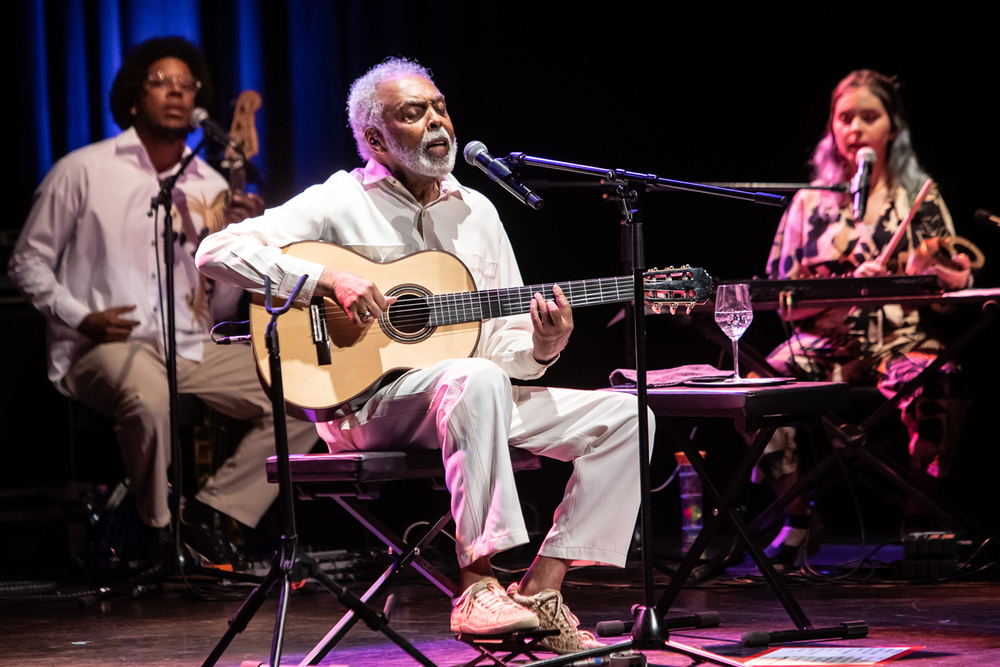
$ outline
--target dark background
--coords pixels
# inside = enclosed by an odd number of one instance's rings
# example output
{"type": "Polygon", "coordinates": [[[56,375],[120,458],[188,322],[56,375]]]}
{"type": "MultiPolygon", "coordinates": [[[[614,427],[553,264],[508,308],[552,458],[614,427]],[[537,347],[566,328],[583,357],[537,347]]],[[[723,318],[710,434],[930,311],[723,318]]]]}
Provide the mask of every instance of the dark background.
{"type": "MultiPolygon", "coordinates": [[[[237,93],[251,85],[261,91],[261,193],[274,206],[335,171],[359,166],[344,109],[349,82],[388,55],[412,56],[430,68],[449,105],[460,143],[481,139],[497,157],[512,151],[693,181],[802,181],[808,178],[806,162],[827,121],[830,90],[853,68],[871,68],[899,77],[917,153],[940,186],[960,234],[978,244],[988,259],[977,286],[1000,284],[1000,230],[973,223],[976,208],[1000,212],[997,112],[998,59],[985,17],[941,8],[895,13],[844,5],[800,5],[788,11],[710,8],[680,10],[665,3],[623,3],[399,2],[39,2],[16,2],[4,46],[8,51],[8,166],[3,195],[9,209],[0,221],[0,260],[4,261],[30,205],[32,191],[53,160],[78,146],[106,136],[107,90],[121,50],[152,35],[180,33],[201,44],[209,58],[217,94],[210,114],[227,126],[237,93]]],[[[5,360],[0,371],[0,445],[6,462],[0,480],[7,491],[58,484],[70,476],[65,402],[46,381],[42,320],[5,285],[0,323],[5,360]]],[[[620,213],[598,188],[580,186],[539,187],[547,202],[539,213],[524,207],[464,162],[456,167],[457,178],[493,198],[508,229],[526,283],[622,274],[620,213]]],[[[657,193],[647,198],[645,226],[648,265],[693,264],[724,280],[761,274],[781,209],[686,193],[657,193]]],[[[994,329],[979,338],[962,357],[976,400],[949,492],[968,512],[990,522],[996,509],[994,472],[1000,462],[992,412],[998,397],[993,378],[998,371],[994,329]]],[[[548,384],[588,388],[606,386],[610,371],[626,364],[623,324],[608,325],[620,309],[603,306],[577,311],[574,337],[562,360],[544,377],[548,384]]],[[[683,317],[663,316],[648,323],[650,367],[719,362],[719,351],[683,317]]],[[[723,469],[743,444],[731,431],[717,426],[698,435],[723,469]]],[[[760,313],[744,340],[763,353],[778,343],[782,332],[773,313],[760,313]]],[[[898,522],[898,509],[884,509],[876,497],[865,508],[873,521],[898,522]]],[[[657,472],[669,472],[671,443],[660,440],[657,472]]],[[[974,308],[954,315],[958,331],[975,319],[974,308]]],[[[663,522],[676,527],[674,507],[663,500],[663,522]]],[[[528,179],[560,179],[552,172],[530,170],[528,179]]]]}

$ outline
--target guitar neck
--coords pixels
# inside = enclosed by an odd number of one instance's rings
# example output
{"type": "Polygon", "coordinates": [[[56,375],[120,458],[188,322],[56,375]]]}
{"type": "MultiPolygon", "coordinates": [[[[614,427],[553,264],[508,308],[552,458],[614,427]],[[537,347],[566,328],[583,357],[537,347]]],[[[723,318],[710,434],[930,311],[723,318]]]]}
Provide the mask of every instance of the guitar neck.
{"type": "Polygon", "coordinates": [[[435,295],[426,297],[426,304],[430,311],[430,323],[433,327],[523,314],[530,311],[530,303],[535,293],[540,293],[548,299],[552,297],[553,285],[559,285],[571,306],[575,308],[584,306],[629,301],[633,299],[633,278],[622,277],[540,284],[509,288],[435,295]]]}
{"type": "Polygon", "coordinates": [[[229,178],[229,191],[230,197],[237,195],[244,195],[246,191],[246,169],[244,160],[242,160],[230,165],[229,178]]]}

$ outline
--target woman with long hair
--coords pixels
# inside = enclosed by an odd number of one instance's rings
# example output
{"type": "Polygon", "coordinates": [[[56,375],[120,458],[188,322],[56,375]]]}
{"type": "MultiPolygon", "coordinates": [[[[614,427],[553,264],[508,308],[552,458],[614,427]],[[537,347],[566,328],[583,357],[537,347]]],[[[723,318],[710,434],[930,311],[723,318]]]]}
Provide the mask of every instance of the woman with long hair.
{"type": "MultiPolygon", "coordinates": [[[[952,220],[936,186],[932,184],[895,252],[882,262],[876,260],[910,210],[928,177],[914,154],[896,80],[871,70],[856,70],[840,81],[832,93],[827,128],[812,155],[814,185],[827,186],[849,181],[857,171],[859,154],[874,152],[869,191],[863,216],[856,220],[850,194],[827,190],[801,190],[793,199],[779,225],[766,268],[771,279],[832,278],[838,276],[874,277],[879,275],[924,273],[936,275],[943,289],[961,289],[971,285],[970,260],[963,253],[941,263],[929,259],[925,242],[955,234],[952,220]]],[[[770,354],[768,361],[780,374],[815,380],[842,381],[857,385],[876,385],[887,398],[934,360],[941,345],[927,332],[918,310],[888,305],[879,308],[785,309],[781,314],[792,330],[788,340],[770,354]]],[[[908,429],[911,470],[929,490],[949,471],[967,402],[954,366],[947,363],[939,374],[899,404],[902,420],[908,429]]],[[[819,523],[803,494],[787,504],[785,525],[765,552],[778,565],[798,563],[803,553],[818,548],[819,523]]],[[[793,429],[782,429],[773,437],[755,471],[755,479],[767,478],[778,491],[790,488],[798,479],[798,456],[793,429]]],[[[925,508],[910,498],[904,511],[903,532],[930,527],[925,508]]]]}

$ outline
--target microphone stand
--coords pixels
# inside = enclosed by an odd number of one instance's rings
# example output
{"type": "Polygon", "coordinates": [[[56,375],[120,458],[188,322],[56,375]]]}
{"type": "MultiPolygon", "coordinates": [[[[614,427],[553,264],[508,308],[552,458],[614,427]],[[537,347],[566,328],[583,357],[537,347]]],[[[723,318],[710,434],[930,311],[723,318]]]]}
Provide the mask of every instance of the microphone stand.
{"type": "Polygon", "coordinates": [[[173,494],[170,499],[170,509],[174,522],[175,565],[178,571],[182,571],[185,565],[184,546],[180,536],[180,505],[182,482],[181,449],[178,428],[178,392],[176,347],[174,263],[175,259],[174,244],[175,236],[172,219],[173,190],[178,180],[208,139],[204,137],[183,159],[177,172],[161,180],[159,193],[151,199],[150,209],[147,215],[152,218],[160,205],[164,210],[164,220],[163,237],[164,243],[163,258],[166,287],[165,301],[162,305],[167,315],[165,331],[166,343],[165,357],[168,385],[172,472],[173,494]]]}
{"type": "MultiPolygon", "coordinates": [[[[185,569],[219,579],[228,579],[249,582],[259,582],[259,576],[204,567],[187,568],[187,555],[180,533],[181,519],[180,514],[181,492],[183,481],[182,451],[178,426],[178,393],[175,308],[175,236],[172,218],[173,190],[177,182],[208,140],[209,136],[204,136],[194,149],[184,156],[177,171],[173,174],[161,180],[159,193],[152,198],[148,216],[153,217],[160,206],[164,208],[163,253],[165,296],[162,306],[166,313],[165,335],[166,341],[165,357],[168,385],[169,407],[169,419],[171,439],[171,481],[173,492],[169,502],[169,509],[173,518],[174,554],[174,565],[177,572],[183,576],[185,569]]],[[[151,571],[136,578],[139,583],[164,572],[158,564],[151,571]]]]}
{"type": "MultiPolygon", "coordinates": [[[[272,316],[265,330],[271,378],[270,396],[273,414],[279,493],[278,497],[283,529],[280,548],[273,558],[267,575],[249,595],[229,622],[229,627],[201,666],[210,667],[215,665],[237,634],[241,633],[262,605],[271,589],[277,584],[281,584],[269,662],[270,667],[280,667],[288,605],[293,583],[311,578],[332,594],[371,629],[382,633],[415,660],[426,667],[437,667],[434,663],[387,625],[395,598],[390,594],[382,613],[377,613],[320,568],[318,563],[299,546],[293,504],[294,499],[290,471],[277,319],[289,310],[308,276],[303,274],[282,307],[272,308],[271,277],[264,275],[265,310],[272,316]]],[[[258,662],[244,661],[244,665],[251,664],[255,667],[264,667],[258,662]]]]}
{"type": "Polygon", "coordinates": [[[761,192],[750,192],[704,184],[678,181],[621,169],[610,169],[546,159],[515,152],[502,160],[512,167],[539,167],[593,176],[616,184],[624,220],[631,233],[631,249],[630,258],[634,291],[633,318],[638,414],[638,431],[640,467],[640,533],[643,570],[643,604],[634,606],[635,618],[631,633],[631,641],[541,662],[535,665],[565,665],[582,658],[600,655],[628,648],[645,649],[662,649],[666,647],[684,654],[697,661],[709,661],[718,664],[735,666],[743,663],[669,640],[669,630],[662,613],[654,603],[653,580],[653,558],[651,540],[652,511],[650,504],[650,490],[648,413],[645,314],[643,304],[643,274],[646,269],[642,220],[642,204],[646,191],[658,189],[696,192],[784,207],[787,197],[761,192]]]}

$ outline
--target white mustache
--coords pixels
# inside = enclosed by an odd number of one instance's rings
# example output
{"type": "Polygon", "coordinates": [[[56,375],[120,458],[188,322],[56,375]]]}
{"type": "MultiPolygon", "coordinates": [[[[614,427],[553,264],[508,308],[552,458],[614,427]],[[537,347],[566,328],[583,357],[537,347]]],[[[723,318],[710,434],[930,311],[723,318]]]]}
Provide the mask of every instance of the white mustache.
{"type": "Polygon", "coordinates": [[[450,136],[443,127],[439,127],[439,128],[424,135],[421,142],[421,149],[427,149],[432,142],[440,140],[443,140],[447,143],[449,151],[451,149],[452,141],[450,136]]]}

